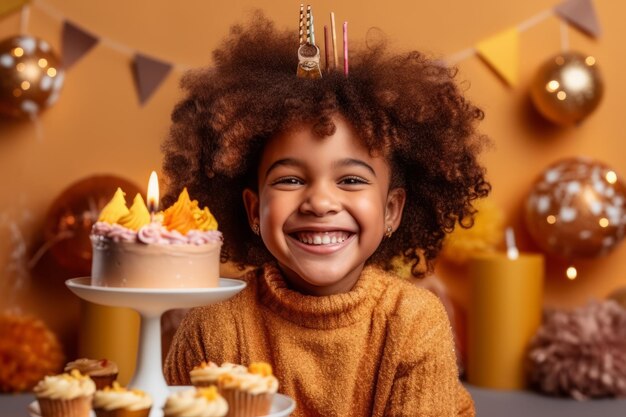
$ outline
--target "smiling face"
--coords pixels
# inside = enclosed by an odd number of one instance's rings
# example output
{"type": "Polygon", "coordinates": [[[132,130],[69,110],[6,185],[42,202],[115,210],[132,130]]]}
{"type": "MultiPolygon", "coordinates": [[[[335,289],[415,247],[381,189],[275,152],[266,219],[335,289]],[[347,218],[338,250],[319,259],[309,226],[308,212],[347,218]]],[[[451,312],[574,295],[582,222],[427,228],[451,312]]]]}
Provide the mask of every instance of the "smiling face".
{"type": "Polygon", "coordinates": [[[383,156],[371,156],[349,123],[341,115],[333,118],[337,130],[332,136],[321,138],[313,133],[310,125],[299,126],[272,138],[264,148],[258,171],[258,193],[246,188],[244,198],[250,224],[258,223],[264,244],[277,261],[291,286],[306,294],[323,295],[347,292],[354,286],[366,261],[376,250],[389,227],[394,231],[399,224],[405,198],[404,189],[390,189],[390,167],[383,156]]]}

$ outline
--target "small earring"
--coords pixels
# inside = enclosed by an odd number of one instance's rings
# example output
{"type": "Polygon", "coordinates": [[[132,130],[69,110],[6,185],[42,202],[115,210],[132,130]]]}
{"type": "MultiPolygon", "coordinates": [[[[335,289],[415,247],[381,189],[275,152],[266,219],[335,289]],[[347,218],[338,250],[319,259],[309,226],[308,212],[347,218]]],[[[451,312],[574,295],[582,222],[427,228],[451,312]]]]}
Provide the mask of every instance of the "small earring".
{"type": "Polygon", "coordinates": [[[258,222],[256,220],[252,225],[251,227],[254,234],[259,235],[260,233],[260,227],[258,222]]]}
{"type": "Polygon", "coordinates": [[[393,233],[393,229],[391,225],[387,225],[385,236],[388,238],[390,238],[391,237],[393,233]]]}

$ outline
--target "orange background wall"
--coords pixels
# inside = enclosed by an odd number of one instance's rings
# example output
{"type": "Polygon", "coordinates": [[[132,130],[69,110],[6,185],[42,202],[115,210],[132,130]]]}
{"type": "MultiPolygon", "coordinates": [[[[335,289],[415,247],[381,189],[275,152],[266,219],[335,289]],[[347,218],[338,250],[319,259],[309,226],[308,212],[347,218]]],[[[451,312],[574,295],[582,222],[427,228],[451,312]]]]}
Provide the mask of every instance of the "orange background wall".
{"type": "MultiPolygon", "coordinates": [[[[181,95],[177,85],[183,68],[211,64],[211,51],[228,32],[229,25],[244,20],[253,8],[261,8],[282,27],[296,28],[297,1],[233,2],[203,1],[47,0],[33,4],[27,31],[50,42],[59,52],[61,21],[44,11],[46,4],[60,12],[64,18],[105,39],[178,65],[144,107],[139,106],[130,69],[131,57],[102,42],[67,72],[60,100],[40,116],[40,138],[31,122],[0,119],[0,308],[16,306],[44,317],[68,344],[74,341],[79,302],[63,286],[64,273],[41,266],[31,273],[20,274],[11,270],[11,255],[20,255],[11,224],[18,228],[26,245],[26,260],[41,243],[42,227],[47,209],[56,196],[73,181],[95,174],[117,174],[144,186],[151,170],[161,167],[160,143],[167,133],[170,112],[181,95]],[[10,290],[19,276],[30,278],[30,287],[18,292],[10,290]]],[[[495,147],[483,156],[493,187],[493,198],[506,214],[507,222],[516,227],[521,251],[535,250],[521,226],[521,205],[533,180],[547,165],[565,156],[584,155],[602,160],[623,175],[626,169],[623,99],[626,95],[626,56],[624,52],[626,4],[617,1],[601,0],[594,2],[605,33],[596,41],[569,27],[567,31],[571,48],[597,57],[606,82],[605,98],[596,112],[578,127],[556,128],[543,121],[532,110],[526,91],[539,64],[560,50],[561,21],[552,16],[521,34],[520,85],[510,89],[474,55],[460,63],[459,80],[469,82],[468,96],[487,112],[481,129],[493,139],[495,147]]],[[[507,2],[492,0],[419,2],[406,0],[319,2],[314,2],[318,39],[322,39],[322,27],[332,9],[340,22],[348,19],[351,43],[363,39],[368,27],[379,26],[398,49],[418,49],[440,57],[449,56],[556,5],[558,1],[534,0],[507,2]]],[[[594,297],[599,298],[626,283],[625,244],[605,258],[578,263],[580,276],[576,281],[565,280],[562,263],[548,262],[545,302],[548,306],[577,306],[594,297]]],[[[452,295],[464,305],[467,301],[467,281],[462,269],[441,263],[436,272],[448,282],[452,295]]],[[[19,12],[0,20],[0,39],[18,33],[19,12]]]]}

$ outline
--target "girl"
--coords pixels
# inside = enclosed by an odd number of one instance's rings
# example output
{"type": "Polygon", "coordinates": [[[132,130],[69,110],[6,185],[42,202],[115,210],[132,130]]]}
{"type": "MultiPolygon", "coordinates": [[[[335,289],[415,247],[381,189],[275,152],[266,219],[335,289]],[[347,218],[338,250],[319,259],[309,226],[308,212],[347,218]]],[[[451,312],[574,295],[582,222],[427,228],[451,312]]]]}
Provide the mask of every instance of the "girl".
{"type": "Polygon", "coordinates": [[[429,271],[446,232],[471,223],[473,200],[487,195],[490,187],[476,158],[484,140],[474,128],[483,113],[464,99],[453,80],[454,72],[414,52],[390,56],[382,44],[352,55],[349,77],[338,70],[325,73],[321,79],[297,78],[297,33],[278,33],[266,18],[257,15],[251,28],[234,27],[230,36],[214,54],[215,68],[186,74],[182,84],[188,95],[174,108],[172,133],[164,145],[164,170],[169,180],[168,205],[184,186],[216,215],[224,235],[223,260],[251,269],[244,275],[248,287],[229,301],[192,310],[183,320],[165,362],[165,374],[170,384],[189,384],[189,370],[202,361],[248,363],[255,361],[271,362],[283,392],[297,401],[295,416],[449,416],[474,414],[472,400],[459,382],[449,322],[438,298],[388,273],[392,257],[399,255],[413,264],[413,275],[420,276],[429,271]]]}

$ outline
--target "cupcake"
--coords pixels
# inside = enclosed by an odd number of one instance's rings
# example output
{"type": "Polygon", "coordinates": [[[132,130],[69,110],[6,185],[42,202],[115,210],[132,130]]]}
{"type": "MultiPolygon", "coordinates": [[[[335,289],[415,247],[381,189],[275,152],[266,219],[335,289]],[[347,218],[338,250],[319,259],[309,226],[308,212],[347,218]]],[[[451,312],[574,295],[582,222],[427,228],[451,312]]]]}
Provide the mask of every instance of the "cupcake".
{"type": "Polygon", "coordinates": [[[93,395],[96,389],[95,384],[88,376],[82,374],[77,370],[73,370],[69,373],[51,376],[47,376],[38,383],[34,388],[34,392],[40,407],[42,417],[89,417],[93,395]]]}
{"type": "Polygon", "coordinates": [[[272,373],[272,369],[270,365],[264,362],[257,362],[251,364],[248,368],[248,372],[244,373],[225,373],[218,378],[218,384],[219,390],[228,403],[230,411],[227,417],[251,417],[264,416],[269,414],[274,395],[277,391],[278,387],[278,381],[272,373]]]}
{"type": "Polygon", "coordinates": [[[105,359],[98,359],[100,360],[92,359],[82,358],[68,363],[65,367],[65,372],[69,372],[74,369],[78,370],[82,374],[87,375],[95,381],[96,389],[101,390],[110,385],[115,381],[118,375],[118,367],[115,362],[105,359]]]}
{"type": "Polygon", "coordinates": [[[102,390],[97,390],[93,399],[93,408],[97,417],[148,417],[152,404],[152,398],[146,393],[137,389],[130,390],[120,386],[117,382],[113,382],[112,387],[106,387],[102,390]]]}
{"type": "Polygon", "coordinates": [[[229,407],[226,401],[218,392],[215,386],[200,388],[195,388],[174,393],[168,397],[163,408],[164,417],[226,417],[229,407]]]}
{"type": "Polygon", "coordinates": [[[211,362],[202,362],[201,364],[193,368],[190,372],[190,377],[192,385],[199,387],[207,387],[213,385],[217,385],[217,381],[220,376],[226,373],[246,373],[248,369],[244,366],[226,362],[219,366],[215,363],[211,362]]]}

